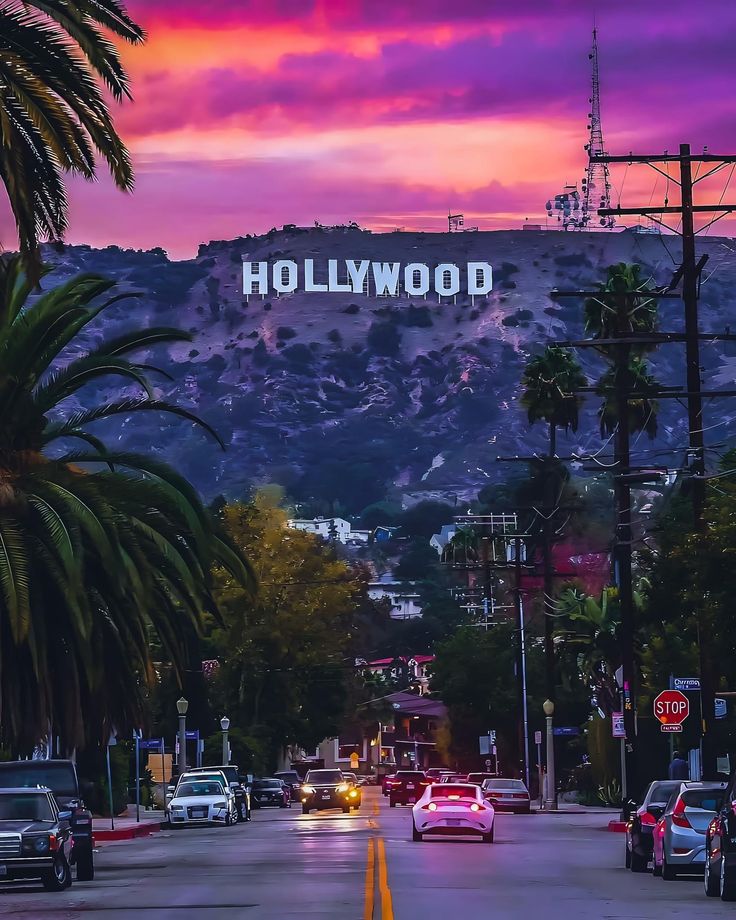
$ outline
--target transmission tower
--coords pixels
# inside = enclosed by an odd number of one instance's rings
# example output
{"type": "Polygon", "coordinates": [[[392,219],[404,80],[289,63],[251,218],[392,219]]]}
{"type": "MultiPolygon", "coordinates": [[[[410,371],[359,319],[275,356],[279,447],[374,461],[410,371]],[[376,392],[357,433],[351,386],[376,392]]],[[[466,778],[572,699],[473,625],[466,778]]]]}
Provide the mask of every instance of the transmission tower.
{"type": "MultiPolygon", "coordinates": [[[[592,67],[592,94],[589,100],[591,107],[589,114],[589,140],[585,147],[589,158],[586,175],[582,180],[582,205],[579,226],[586,227],[593,221],[599,210],[610,208],[610,179],[608,165],[594,158],[605,156],[601,119],[600,102],[600,88],[597,31],[594,27],[592,48],[589,57],[592,67]]],[[[611,215],[600,216],[600,225],[608,230],[614,226],[616,219],[611,215]]]]}

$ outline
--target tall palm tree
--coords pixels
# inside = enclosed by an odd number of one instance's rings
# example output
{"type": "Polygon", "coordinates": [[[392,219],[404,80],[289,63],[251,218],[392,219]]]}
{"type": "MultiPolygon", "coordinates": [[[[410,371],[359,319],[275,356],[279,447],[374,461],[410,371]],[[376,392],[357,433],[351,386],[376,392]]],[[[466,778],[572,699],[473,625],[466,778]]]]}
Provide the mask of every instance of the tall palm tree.
{"type": "Polygon", "coordinates": [[[588,382],[581,367],[570,350],[557,346],[547,346],[542,353],[530,359],[525,368],[522,380],[524,390],[521,400],[522,405],[526,408],[530,424],[543,420],[549,424],[550,444],[550,457],[555,455],[557,429],[577,431],[582,398],[577,391],[588,382]]]}
{"type": "Polygon", "coordinates": [[[78,335],[123,295],[112,294],[113,282],[94,275],[81,275],[31,300],[32,286],[17,257],[0,260],[0,726],[4,742],[32,745],[51,728],[70,747],[81,742],[86,730],[104,739],[112,724],[120,728],[140,724],[146,687],[153,681],[152,642],[181,670],[185,657],[183,636],[198,628],[203,611],[217,613],[211,592],[211,569],[219,563],[245,586],[254,583],[248,564],[223,536],[188,483],[166,465],[148,457],[109,449],[94,428],[96,421],[161,411],[201,425],[219,442],[214,431],[186,410],[156,398],[149,377],[156,369],[132,357],[159,344],[187,340],[187,334],[163,326],[107,339],[80,356],[78,335]],[[90,383],[112,383],[117,377],[140,392],[71,412],[68,401],[90,383]]]}
{"type": "Polygon", "coordinates": [[[116,132],[103,91],[103,86],[117,102],[130,97],[130,85],[115,45],[105,37],[103,29],[132,44],[143,42],[144,32],[128,15],[119,0],[0,0],[0,172],[15,219],[21,248],[35,272],[40,266],[39,241],[45,238],[51,241],[63,240],[67,225],[67,199],[63,175],[70,172],[92,181],[96,172],[95,151],[107,162],[116,185],[124,191],[133,188],[133,173],[127,149],[116,132]]]}

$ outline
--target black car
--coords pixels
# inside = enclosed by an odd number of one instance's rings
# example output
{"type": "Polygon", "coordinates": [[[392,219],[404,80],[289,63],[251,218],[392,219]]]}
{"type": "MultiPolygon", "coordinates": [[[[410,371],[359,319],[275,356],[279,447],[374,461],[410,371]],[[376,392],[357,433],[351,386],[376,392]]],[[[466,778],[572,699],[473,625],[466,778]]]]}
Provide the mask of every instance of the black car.
{"type": "Polygon", "coordinates": [[[290,790],[292,800],[299,800],[302,783],[298,773],[294,770],[290,771],[283,771],[274,773],[274,777],[281,779],[290,790]]]}
{"type": "Polygon", "coordinates": [[[419,800],[428,786],[433,784],[431,780],[423,771],[398,770],[389,789],[389,803],[392,808],[398,804],[405,805],[413,804],[419,800]]]}
{"type": "Polygon", "coordinates": [[[304,814],[308,814],[313,809],[319,810],[341,808],[344,813],[349,813],[352,807],[357,807],[358,793],[353,783],[345,779],[341,771],[336,769],[316,769],[308,772],[301,790],[302,810],[304,814]]]}
{"type": "Polygon", "coordinates": [[[647,789],[642,803],[628,818],[626,832],[625,866],[633,872],[647,872],[649,862],[653,859],[653,832],[657,822],[664,812],[671,794],[682,786],[682,780],[653,781],[647,789]]]}
{"type": "Polygon", "coordinates": [[[28,760],[20,761],[0,762],[0,788],[31,788],[44,787],[50,789],[59,808],[63,811],[71,812],[70,822],[74,842],[71,863],[76,866],[76,877],[78,881],[91,881],[94,877],[92,814],[85,806],[80,790],[80,786],[74,762],[67,760],[28,760]]]}
{"type": "Polygon", "coordinates": [[[225,776],[235,797],[239,821],[251,821],[251,791],[246,777],[241,776],[238,765],[231,764],[222,766],[204,767],[194,768],[186,771],[192,773],[206,773],[213,770],[221,771],[225,776]]]}
{"type": "Polygon", "coordinates": [[[706,832],[704,881],[706,895],[710,897],[720,896],[723,901],[736,901],[736,771],[734,771],[725,790],[722,807],[710,824],[706,832]]]}
{"type": "Polygon", "coordinates": [[[290,793],[283,781],[274,777],[255,779],[252,786],[252,799],[253,807],[258,808],[273,806],[284,808],[291,807],[290,793]]]}
{"type": "Polygon", "coordinates": [[[46,788],[0,788],[0,880],[39,879],[48,891],[62,891],[72,884],[70,862],[73,846],[70,811],[61,811],[50,790],[46,788]]]}

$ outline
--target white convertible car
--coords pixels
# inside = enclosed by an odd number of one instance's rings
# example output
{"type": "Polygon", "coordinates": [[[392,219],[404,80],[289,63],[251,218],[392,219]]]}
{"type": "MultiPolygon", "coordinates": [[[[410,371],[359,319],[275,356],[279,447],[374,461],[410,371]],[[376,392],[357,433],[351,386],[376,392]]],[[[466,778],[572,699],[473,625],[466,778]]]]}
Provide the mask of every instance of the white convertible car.
{"type": "Polygon", "coordinates": [[[430,785],[412,809],[413,821],[413,840],[420,842],[425,834],[438,835],[479,835],[485,843],[494,843],[494,809],[483,797],[478,786],[465,783],[444,783],[430,785]]]}
{"type": "Polygon", "coordinates": [[[168,818],[171,826],[206,824],[214,824],[229,825],[235,822],[231,803],[220,781],[211,779],[205,780],[194,780],[179,783],[173,796],[168,804],[168,818]]]}

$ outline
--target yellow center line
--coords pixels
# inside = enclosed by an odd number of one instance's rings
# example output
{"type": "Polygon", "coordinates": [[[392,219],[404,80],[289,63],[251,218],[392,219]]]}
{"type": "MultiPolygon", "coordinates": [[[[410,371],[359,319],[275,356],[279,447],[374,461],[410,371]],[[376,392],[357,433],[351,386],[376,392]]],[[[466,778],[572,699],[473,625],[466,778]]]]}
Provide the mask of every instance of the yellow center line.
{"type": "Polygon", "coordinates": [[[375,870],[375,861],[374,840],[371,836],[368,841],[367,865],[366,869],[365,888],[364,920],[373,920],[374,904],[375,870]]]}
{"type": "Polygon", "coordinates": [[[381,902],[381,920],[393,920],[394,916],[393,912],[391,892],[388,883],[386,858],[385,849],[385,843],[382,838],[378,838],[376,842],[378,855],[378,883],[381,902]]]}

